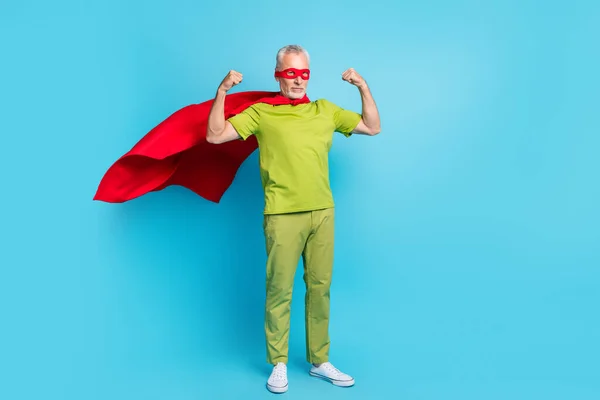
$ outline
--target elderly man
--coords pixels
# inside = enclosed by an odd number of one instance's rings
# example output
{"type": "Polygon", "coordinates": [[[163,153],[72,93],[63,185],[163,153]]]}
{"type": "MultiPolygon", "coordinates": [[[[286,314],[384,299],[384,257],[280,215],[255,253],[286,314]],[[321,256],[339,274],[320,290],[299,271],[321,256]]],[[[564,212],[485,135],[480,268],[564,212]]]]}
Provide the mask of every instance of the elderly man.
{"type": "Polygon", "coordinates": [[[310,76],[309,55],[301,46],[289,45],[279,50],[276,56],[275,79],[279,84],[282,101],[277,105],[261,103],[255,104],[225,121],[224,102],[227,91],[242,81],[242,74],[231,70],[220,84],[209,117],[206,141],[216,144],[234,140],[244,140],[255,134],[259,148],[260,172],[265,198],[263,230],[265,235],[267,256],[266,269],[266,298],[265,329],[267,348],[267,361],[274,366],[266,386],[271,392],[282,393],[288,390],[287,369],[291,302],[295,270],[302,256],[306,288],[305,303],[306,357],[311,366],[309,374],[340,386],[353,386],[355,379],[333,367],[328,358],[330,344],[329,331],[330,289],[332,275],[334,247],[334,203],[329,181],[328,155],[334,132],[339,132],[348,137],[354,133],[374,136],[380,132],[380,117],[366,81],[352,68],[343,72],[342,79],[357,87],[362,100],[362,114],[346,110],[324,99],[309,101],[306,92],[310,76]]]}

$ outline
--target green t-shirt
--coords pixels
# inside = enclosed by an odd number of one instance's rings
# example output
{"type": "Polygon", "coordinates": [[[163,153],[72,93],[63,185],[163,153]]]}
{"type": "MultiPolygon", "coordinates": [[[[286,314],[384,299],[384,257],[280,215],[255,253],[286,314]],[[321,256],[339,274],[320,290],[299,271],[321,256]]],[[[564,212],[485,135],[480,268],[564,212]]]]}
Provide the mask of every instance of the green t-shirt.
{"type": "Polygon", "coordinates": [[[349,137],[361,118],[360,114],[342,108],[325,99],[320,99],[309,103],[297,105],[271,105],[263,103],[257,103],[249,107],[242,112],[228,119],[243,140],[254,134],[258,143],[261,181],[265,194],[265,203],[264,214],[288,213],[315,210],[334,206],[329,179],[328,153],[331,147],[334,132],[339,132],[349,137]]]}

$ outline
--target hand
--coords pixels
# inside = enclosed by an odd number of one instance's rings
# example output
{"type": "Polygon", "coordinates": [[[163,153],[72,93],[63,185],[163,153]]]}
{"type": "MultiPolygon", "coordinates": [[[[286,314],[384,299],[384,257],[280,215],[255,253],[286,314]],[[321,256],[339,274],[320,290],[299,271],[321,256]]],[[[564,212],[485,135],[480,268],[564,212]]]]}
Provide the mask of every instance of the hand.
{"type": "Polygon", "coordinates": [[[362,87],[366,85],[366,83],[364,79],[353,69],[355,68],[350,68],[345,71],[344,71],[342,75],[342,79],[358,87],[362,87]]]}
{"type": "Polygon", "coordinates": [[[219,90],[222,90],[226,92],[228,91],[234,86],[238,84],[242,81],[242,74],[236,71],[232,70],[231,69],[225,78],[224,78],[219,87],[219,90]]]}

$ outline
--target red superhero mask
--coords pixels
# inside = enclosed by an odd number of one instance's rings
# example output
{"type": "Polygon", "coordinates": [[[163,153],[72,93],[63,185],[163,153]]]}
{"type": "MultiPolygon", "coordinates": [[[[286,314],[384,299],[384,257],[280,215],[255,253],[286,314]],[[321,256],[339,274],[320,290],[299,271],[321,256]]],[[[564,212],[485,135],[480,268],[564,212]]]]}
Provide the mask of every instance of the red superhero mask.
{"type": "Polygon", "coordinates": [[[282,71],[275,71],[275,77],[280,77],[288,79],[293,79],[297,77],[297,76],[301,76],[303,80],[309,80],[310,76],[310,70],[308,69],[303,69],[289,68],[282,71]]]}

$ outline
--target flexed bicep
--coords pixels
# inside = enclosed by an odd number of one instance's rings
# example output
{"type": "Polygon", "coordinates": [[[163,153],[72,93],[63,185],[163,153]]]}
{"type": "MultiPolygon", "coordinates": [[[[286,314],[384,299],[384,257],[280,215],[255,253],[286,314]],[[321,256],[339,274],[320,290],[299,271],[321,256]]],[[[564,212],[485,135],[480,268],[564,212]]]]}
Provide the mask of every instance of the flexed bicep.
{"type": "Polygon", "coordinates": [[[225,121],[223,130],[220,133],[207,135],[207,142],[213,144],[219,144],[227,142],[238,139],[242,138],[229,121],[225,121]]]}

